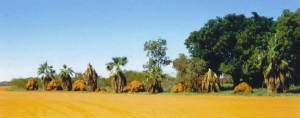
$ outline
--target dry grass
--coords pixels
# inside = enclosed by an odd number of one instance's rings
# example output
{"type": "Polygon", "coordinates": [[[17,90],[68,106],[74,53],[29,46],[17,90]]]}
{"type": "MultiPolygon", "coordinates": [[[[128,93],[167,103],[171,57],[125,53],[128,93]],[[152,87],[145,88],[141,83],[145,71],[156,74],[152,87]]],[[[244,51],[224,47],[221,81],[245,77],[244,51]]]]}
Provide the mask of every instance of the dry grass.
{"type": "Polygon", "coordinates": [[[222,117],[227,118],[271,118],[293,118],[300,117],[300,97],[273,97],[251,96],[239,96],[201,95],[178,96],[176,95],[160,95],[124,94],[100,94],[96,92],[39,92],[13,91],[3,92],[0,92],[0,117],[7,118],[31,117],[35,118],[60,117],[68,117],[72,118],[81,117],[87,118],[92,117],[105,117],[109,118],[128,117],[132,118],[157,117],[181,118],[188,117],[201,118],[199,117],[212,118],[218,118],[222,117]]]}

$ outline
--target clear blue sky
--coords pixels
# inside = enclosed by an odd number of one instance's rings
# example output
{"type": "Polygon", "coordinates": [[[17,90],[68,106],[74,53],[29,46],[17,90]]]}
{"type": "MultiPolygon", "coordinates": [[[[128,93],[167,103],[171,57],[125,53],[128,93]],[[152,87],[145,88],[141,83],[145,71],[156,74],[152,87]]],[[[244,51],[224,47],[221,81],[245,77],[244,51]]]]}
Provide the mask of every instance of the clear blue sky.
{"type": "MultiPolygon", "coordinates": [[[[77,72],[83,72],[86,68],[89,61],[101,76],[107,77],[109,73],[105,68],[105,63],[111,61],[111,58],[117,56],[128,56],[129,62],[123,69],[137,70],[139,71],[143,70],[142,66],[147,61],[145,52],[143,50],[143,45],[145,41],[154,40],[160,37],[167,39],[168,45],[168,49],[167,54],[173,59],[177,57],[179,53],[188,53],[184,45],[184,41],[192,31],[200,29],[208,20],[213,18],[231,13],[250,15],[252,11],[256,11],[261,15],[277,18],[281,13],[283,9],[288,9],[295,11],[300,5],[300,0],[220,0],[216,1],[212,0],[0,0],[0,81],[13,79],[11,78],[36,76],[38,65],[46,61],[54,66],[57,71],[64,63],[70,66],[77,72]]],[[[175,76],[176,73],[171,66],[167,66],[164,71],[175,76]]]]}

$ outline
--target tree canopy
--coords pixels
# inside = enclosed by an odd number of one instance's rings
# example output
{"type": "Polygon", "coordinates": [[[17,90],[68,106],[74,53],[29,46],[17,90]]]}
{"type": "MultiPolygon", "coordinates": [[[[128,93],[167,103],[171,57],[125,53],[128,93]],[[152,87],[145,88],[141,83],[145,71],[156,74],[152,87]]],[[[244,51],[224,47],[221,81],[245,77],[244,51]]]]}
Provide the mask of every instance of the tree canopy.
{"type": "MultiPolygon", "coordinates": [[[[297,63],[299,66],[299,48],[298,48],[300,40],[300,11],[299,9],[295,12],[291,12],[288,10],[284,10],[281,16],[275,21],[271,18],[259,15],[255,12],[252,12],[252,17],[246,17],[242,14],[239,15],[235,14],[229,14],[223,17],[219,17],[210,20],[198,31],[191,32],[190,36],[186,39],[185,44],[192,57],[200,58],[206,61],[208,67],[219,74],[223,73],[232,75],[234,81],[234,85],[236,85],[241,81],[245,81],[257,87],[262,85],[265,72],[270,63],[266,62],[257,62],[260,60],[267,60],[266,56],[270,59],[270,55],[264,55],[263,52],[268,52],[271,44],[269,43],[272,38],[278,43],[275,50],[279,54],[280,60],[285,60],[289,66],[295,68],[293,72],[299,71],[299,67],[296,67],[297,63]]],[[[297,79],[297,76],[293,77],[297,79]]]]}
{"type": "Polygon", "coordinates": [[[191,59],[187,57],[187,56],[183,54],[179,54],[179,57],[174,60],[173,62],[173,66],[177,71],[177,79],[181,81],[188,80],[186,79],[191,79],[197,77],[201,76],[199,75],[204,75],[207,70],[206,63],[203,59],[199,58],[191,58],[191,59]]]}
{"type": "Polygon", "coordinates": [[[156,40],[152,40],[145,42],[144,47],[144,51],[148,52],[147,53],[147,57],[149,57],[149,60],[145,66],[144,64],[144,68],[150,69],[150,70],[154,69],[155,66],[159,66],[158,67],[169,65],[171,62],[171,61],[167,55],[166,57],[166,53],[167,47],[166,48],[167,43],[165,39],[158,38],[160,39],[156,40]]]}

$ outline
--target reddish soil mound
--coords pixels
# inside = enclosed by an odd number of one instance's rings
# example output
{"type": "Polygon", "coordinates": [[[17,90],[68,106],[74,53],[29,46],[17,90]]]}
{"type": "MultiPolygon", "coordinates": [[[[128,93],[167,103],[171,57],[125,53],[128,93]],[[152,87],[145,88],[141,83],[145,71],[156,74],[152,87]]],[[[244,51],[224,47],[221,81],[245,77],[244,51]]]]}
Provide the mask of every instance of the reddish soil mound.
{"type": "Polygon", "coordinates": [[[135,81],[133,81],[123,89],[123,92],[144,92],[145,90],[143,83],[139,81],[133,80],[135,81]]]}
{"type": "Polygon", "coordinates": [[[78,79],[80,80],[77,80],[73,83],[72,88],[73,86],[72,90],[75,91],[86,91],[86,87],[83,79],[78,79]]]}
{"type": "Polygon", "coordinates": [[[240,93],[238,92],[245,93],[252,93],[253,91],[251,86],[245,82],[243,82],[239,84],[234,88],[234,93],[240,93]]]}
{"type": "Polygon", "coordinates": [[[25,87],[27,91],[28,90],[38,90],[38,85],[36,80],[32,78],[30,79],[29,79],[25,87]]]}
{"type": "Polygon", "coordinates": [[[177,84],[172,88],[172,92],[176,93],[180,92],[184,92],[185,86],[183,85],[185,84],[181,82],[177,84]]]}
{"type": "Polygon", "coordinates": [[[46,90],[49,91],[63,90],[62,89],[62,88],[59,82],[58,82],[54,79],[52,79],[48,85],[46,90]]]}

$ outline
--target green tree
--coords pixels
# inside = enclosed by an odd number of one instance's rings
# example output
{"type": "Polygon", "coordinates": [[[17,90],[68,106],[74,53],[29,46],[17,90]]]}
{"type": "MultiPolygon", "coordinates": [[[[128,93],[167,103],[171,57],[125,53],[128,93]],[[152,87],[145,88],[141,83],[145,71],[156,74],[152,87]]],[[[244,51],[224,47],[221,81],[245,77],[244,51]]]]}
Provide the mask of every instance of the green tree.
{"type": "Polygon", "coordinates": [[[179,81],[183,81],[189,78],[190,78],[189,73],[189,68],[188,70],[189,65],[189,61],[191,61],[183,54],[179,54],[179,57],[174,60],[173,63],[173,69],[174,67],[177,71],[177,75],[176,76],[179,81]]]}
{"type": "Polygon", "coordinates": [[[70,67],[68,68],[66,64],[64,64],[62,69],[60,69],[60,73],[59,76],[62,82],[62,86],[64,90],[71,91],[72,89],[72,80],[71,76],[75,73],[74,72],[70,67]]]}
{"type": "Polygon", "coordinates": [[[195,31],[191,33],[189,37],[186,39],[185,44],[191,54],[192,57],[197,57],[202,59],[207,62],[207,67],[211,69],[218,74],[224,73],[232,75],[234,81],[234,85],[237,85],[241,80],[253,83],[252,85],[258,85],[262,83],[263,79],[263,75],[259,72],[253,72],[247,68],[247,60],[250,58],[257,46],[260,46],[261,48],[265,48],[267,44],[265,40],[266,35],[271,32],[274,32],[274,22],[272,18],[268,18],[263,16],[259,16],[257,13],[253,12],[253,17],[247,18],[243,15],[229,14],[222,18],[218,17],[214,19],[209,20],[199,31],[195,31]]]}
{"type": "Polygon", "coordinates": [[[300,40],[299,33],[300,19],[300,10],[298,10],[294,13],[288,10],[284,10],[282,14],[278,19],[276,25],[276,33],[269,33],[266,37],[264,41],[268,41],[267,45],[257,46],[253,52],[253,54],[249,60],[247,60],[247,65],[245,70],[251,70],[247,72],[255,71],[262,73],[264,77],[264,81],[267,87],[269,92],[275,93],[280,92],[287,92],[290,85],[294,83],[294,79],[299,81],[299,75],[297,76],[299,68],[299,56],[299,48],[298,48],[300,40]]]}
{"type": "Polygon", "coordinates": [[[164,39],[159,38],[158,40],[152,40],[145,42],[144,47],[144,51],[148,52],[147,53],[147,56],[149,59],[146,65],[144,65],[145,70],[146,68],[145,75],[146,73],[146,78],[151,79],[152,79],[152,83],[148,91],[151,93],[158,93],[163,91],[161,85],[161,80],[163,77],[162,71],[161,67],[164,66],[168,65],[172,62],[171,61],[167,55],[166,57],[166,51],[167,49],[166,44],[167,46],[167,41],[164,39]]]}
{"type": "Polygon", "coordinates": [[[193,79],[199,77],[200,75],[204,75],[207,70],[206,63],[205,61],[199,58],[194,58],[190,59],[188,58],[183,54],[179,54],[179,57],[173,61],[173,66],[177,71],[177,79],[181,80],[179,81],[184,81],[189,79],[193,79]]]}
{"type": "Polygon", "coordinates": [[[293,68],[294,70],[292,73],[292,75],[296,84],[300,84],[300,47],[299,49],[300,43],[300,9],[298,9],[294,12],[292,12],[288,10],[283,10],[282,15],[278,17],[276,27],[276,38],[278,41],[278,52],[279,50],[281,56],[285,59],[289,66],[293,68]]]}
{"type": "Polygon", "coordinates": [[[53,66],[48,65],[48,63],[46,62],[42,64],[41,64],[39,68],[38,69],[38,73],[37,71],[38,76],[43,76],[41,77],[42,79],[43,83],[43,87],[46,91],[46,89],[49,83],[53,78],[54,80],[55,73],[55,69],[54,71],[53,66]]]}
{"type": "Polygon", "coordinates": [[[123,66],[125,66],[128,62],[127,57],[113,57],[112,59],[113,61],[106,64],[107,66],[107,70],[111,71],[112,83],[111,82],[112,86],[112,90],[116,93],[120,93],[124,90],[122,89],[127,85],[126,78],[123,73],[120,67],[123,66]],[[113,70],[115,67],[115,73],[113,70]]]}
{"type": "Polygon", "coordinates": [[[124,70],[124,74],[126,78],[127,83],[129,83],[135,80],[139,81],[143,81],[144,79],[144,74],[145,73],[136,71],[130,70],[124,70]]]}

